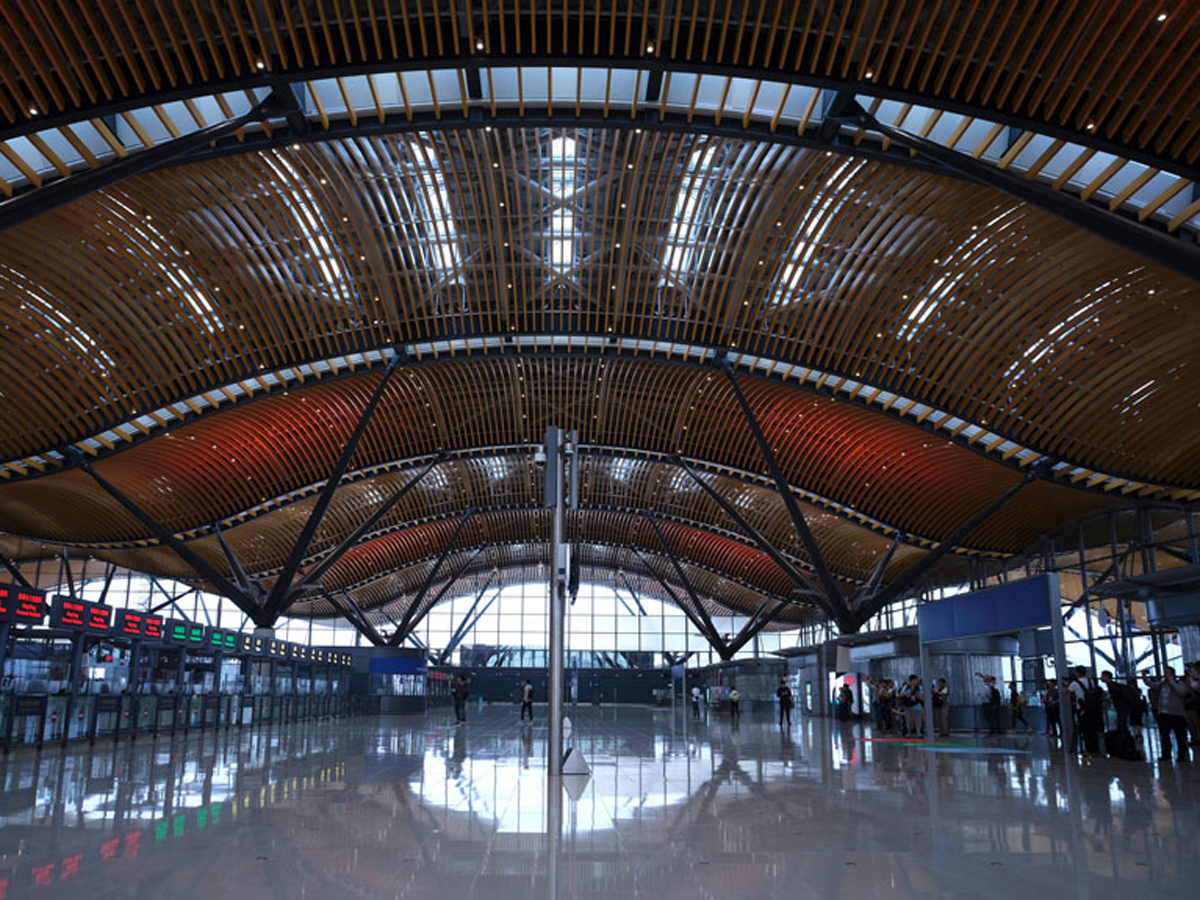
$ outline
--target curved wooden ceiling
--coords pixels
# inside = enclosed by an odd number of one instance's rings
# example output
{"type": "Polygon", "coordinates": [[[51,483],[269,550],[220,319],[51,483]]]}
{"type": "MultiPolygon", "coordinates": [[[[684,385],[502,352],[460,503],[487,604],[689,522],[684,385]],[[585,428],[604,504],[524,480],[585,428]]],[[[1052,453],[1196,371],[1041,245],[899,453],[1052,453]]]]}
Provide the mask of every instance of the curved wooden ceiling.
{"type": "MultiPolygon", "coordinates": [[[[13,426],[0,433],[0,529],[16,538],[78,546],[121,565],[197,580],[177,554],[78,465],[81,460],[217,569],[230,570],[215,528],[262,586],[279,573],[388,362],[400,360],[304,560],[310,567],[428,462],[445,455],[429,476],[321,577],[327,591],[347,590],[377,618],[405,611],[460,517],[474,511],[447,565],[466,585],[490,567],[524,578],[546,539],[531,451],[550,424],[578,430],[583,448],[582,508],[570,530],[587,566],[680,584],[643,512],[656,518],[707,601],[750,614],[763,597],[790,598],[796,585],[676,461],[681,456],[797,569],[817,581],[820,565],[797,536],[720,362],[729,362],[846,600],[897,580],[948,539],[959,556],[1008,556],[1070,519],[1127,497],[1190,501],[1200,497],[1200,380],[1194,376],[1200,283],[989,187],[840,143],[823,150],[749,133],[733,136],[605,122],[581,124],[548,109],[541,123],[483,118],[245,148],[140,174],[0,232],[0,307],[6,336],[0,411],[13,426]],[[1030,483],[986,517],[993,500],[1030,483]]],[[[482,59],[533,62],[579,53],[670,78],[671,68],[854,86],[1044,129],[1184,172],[1196,161],[1195,76],[1183,64],[1200,15],[1143,4],[895,3],[670,5],[645,19],[628,4],[476,10],[465,4],[261,4],[135,14],[136,4],[8,4],[0,114],[12,133],[105,110],[288,73],[310,78],[396,66],[478,69],[482,59]]],[[[328,615],[327,601],[300,593],[294,614],[328,615]]]]}

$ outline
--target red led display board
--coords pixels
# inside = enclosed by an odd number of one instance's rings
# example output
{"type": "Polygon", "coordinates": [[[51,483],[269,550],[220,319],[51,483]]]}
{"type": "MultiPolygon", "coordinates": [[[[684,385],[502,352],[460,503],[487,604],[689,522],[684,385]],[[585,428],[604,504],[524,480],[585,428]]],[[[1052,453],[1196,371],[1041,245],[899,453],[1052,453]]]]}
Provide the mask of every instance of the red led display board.
{"type": "Polygon", "coordinates": [[[81,630],[94,633],[108,633],[111,629],[113,617],[113,607],[73,599],[57,595],[53,600],[51,607],[50,625],[54,627],[81,630]]]}
{"type": "Polygon", "coordinates": [[[161,617],[130,610],[118,610],[116,616],[115,630],[117,634],[134,638],[141,637],[153,639],[161,639],[163,632],[163,621],[161,617]]]}
{"type": "Polygon", "coordinates": [[[9,620],[30,625],[40,624],[46,613],[45,595],[41,592],[15,585],[0,584],[0,621],[9,620]]]}

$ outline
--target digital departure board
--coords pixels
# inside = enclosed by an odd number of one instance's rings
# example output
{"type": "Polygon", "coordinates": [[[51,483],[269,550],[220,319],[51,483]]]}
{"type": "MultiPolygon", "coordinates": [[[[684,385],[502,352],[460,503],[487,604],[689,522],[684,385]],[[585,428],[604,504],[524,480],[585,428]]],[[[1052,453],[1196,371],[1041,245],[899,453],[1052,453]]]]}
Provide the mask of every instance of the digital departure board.
{"type": "Polygon", "coordinates": [[[265,642],[263,638],[250,634],[240,634],[238,637],[238,649],[242,654],[257,655],[262,655],[265,651],[265,642]]]}
{"type": "Polygon", "coordinates": [[[171,619],[167,621],[164,632],[164,638],[168,643],[178,645],[187,643],[188,628],[189,624],[186,620],[171,619]]]}
{"type": "Polygon", "coordinates": [[[209,633],[208,640],[208,644],[212,650],[238,650],[238,634],[235,632],[212,628],[209,633]]]}
{"type": "Polygon", "coordinates": [[[29,625],[40,625],[46,613],[45,595],[41,592],[13,585],[2,584],[0,588],[0,621],[8,620],[29,625]]]}
{"type": "Polygon", "coordinates": [[[113,608],[105,605],[76,600],[56,594],[52,602],[50,622],[51,626],[85,631],[93,633],[109,633],[113,618],[113,608]]]}
{"type": "Polygon", "coordinates": [[[310,653],[311,660],[315,662],[324,662],[324,651],[318,648],[312,648],[310,653]]]}
{"type": "Polygon", "coordinates": [[[163,621],[161,617],[130,610],[118,610],[116,616],[115,632],[120,635],[131,637],[142,637],[156,640],[161,639],[163,632],[163,621]]]}

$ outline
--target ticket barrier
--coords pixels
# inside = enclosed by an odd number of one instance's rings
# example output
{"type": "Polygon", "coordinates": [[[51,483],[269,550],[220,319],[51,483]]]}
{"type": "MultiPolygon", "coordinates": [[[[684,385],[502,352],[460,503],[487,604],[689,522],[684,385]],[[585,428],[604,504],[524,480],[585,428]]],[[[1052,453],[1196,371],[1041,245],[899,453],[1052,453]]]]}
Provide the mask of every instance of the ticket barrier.
{"type": "Polygon", "coordinates": [[[122,728],[122,702],[124,698],[118,695],[101,695],[95,697],[91,722],[91,727],[88,732],[88,737],[93,740],[98,737],[110,736],[115,734],[122,728]]]}
{"type": "Polygon", "coordinates": [[[32,745],[41,746],[45,732],[48,715],[48,695],[25,695],[9,694],[7,698],[3,735],[6,748],[13,745],[32,745]]]}

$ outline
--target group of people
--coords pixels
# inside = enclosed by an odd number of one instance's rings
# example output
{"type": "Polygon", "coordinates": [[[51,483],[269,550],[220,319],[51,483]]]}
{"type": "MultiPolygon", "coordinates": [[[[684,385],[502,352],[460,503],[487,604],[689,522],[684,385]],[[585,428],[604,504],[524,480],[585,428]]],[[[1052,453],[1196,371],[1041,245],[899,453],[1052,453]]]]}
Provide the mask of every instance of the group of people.
{"type": "Polygon", "coordinates": [[[925,737],[925,704],[931,702],[935,733],[939,736],[949,735],[950,693],[946,678],[938,678],[927,699],[922,679],[917,674],[911,674],[898,688],[894,679],[886,678],[868,678],[865,683],[868,689],[876,729],[880,734],[907,737],[925,737]]]}

